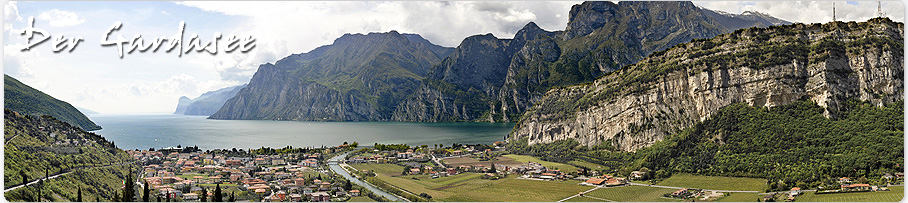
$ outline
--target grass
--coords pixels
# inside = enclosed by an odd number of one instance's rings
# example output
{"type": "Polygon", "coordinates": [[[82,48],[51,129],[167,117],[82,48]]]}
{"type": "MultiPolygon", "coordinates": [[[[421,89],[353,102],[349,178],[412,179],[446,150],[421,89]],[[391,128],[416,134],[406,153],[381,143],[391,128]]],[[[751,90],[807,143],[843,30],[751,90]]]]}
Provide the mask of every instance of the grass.
{"type": "Polygon", "coordinates": [[[348,200],[348,202],[374,202],[376,201],[368,197],[364,196],[356,196],[358,197],[353,197],[348,200]]]}
{"type": "Polygon", "coordinates": [[[595,190],[583,195],[585,196],[589,196],[621,202],[666,202],[681,201],[678,199],[664,198],[663,195],[669,193],[676,191],[675,189],[661,188],[641,186],[624,186],[622,187],[604,188],[595,190]]]}
{"type": "Polygon", "coordinates": [[[719,202],[754,202],[763,197],[763,195],[760,195],[756,193],[728,193],[728,195],[717,200],[719,202]]]}
{"type": "Polygon", "coordinates": [[[581,166],[586,167],[592,170],[599,170],[608,169],[607,167],[597,164],[584,161],[579,161],[575,160],[573,161],[569,161],[568,164],[576,166],[581,166]]]}
{"type": "Polygon", "coordinates": [[[482,174],[476,173],[464,173],[452,176],[434,179],[430,179],[426,176],[401,176],[402,167],[390,164],[356,164],[352,165],[359,170],[367,169],[378,172],[376,178],[415,194],[425,193],[431,195],[433,201],[485,202],[504,201],[545,202],[553,202],[589,189],[591,187],[578,185],[579,181],[546,181],[515,179],[516,175],[497,180],[491,180],[481,179],[482,174]],[[414,181],[413,177],[421,179],[414,181]]]}
{"type": "Polygon", "coordinates": [[[497,157],[498,160],[492,161],[480,161],[473,158],[467,157],[455,157],[451,158],[446,158],[442,160],[450,167],[457,167],[461,165],[467,165],[474,166],[480,164],[485,166],[489,166],[493,163],[505,165],[514,166],[522,164],[522,163],[515,160],[511,158],[505,157],[497,157]]]}
{"type": "Polygon", "coordinates": [[[502,156],[513,159],[518,162],[523,163],[530,161],[539,163],[548,168],[555,168],[567,173],[579,170],[579,168],[575,166],[567,164],[561,163],[544,161],[539,159],[535,157],[522,155],[511,154],[507,154],[502,156]]]}
{"type": "Polygon", "coordinates": [[[863,192],[851,193],[819,194],[818,195],[813,192],[807,192],[796,199],[797,202],[895,202],[902,201],[904,197],[904,186],[893,186],[888,188],[892,191],[863,192]]]}
{"type": "Polygon", "coordinates": [[[603,202],[603,200],[596,199],[587,197],[578,197],[580,196],[563,201],[566,202],[603,202]]]}
{"type": "Polygon", "coordinates": [[[669,178],[658,183],[657,185],[705,189],[720,190],[760,191],[764,191],[766,188],[766,179],[750,178],[727,177],[713,176],[702,176],[687,174],[675,174],[669,178]]]}

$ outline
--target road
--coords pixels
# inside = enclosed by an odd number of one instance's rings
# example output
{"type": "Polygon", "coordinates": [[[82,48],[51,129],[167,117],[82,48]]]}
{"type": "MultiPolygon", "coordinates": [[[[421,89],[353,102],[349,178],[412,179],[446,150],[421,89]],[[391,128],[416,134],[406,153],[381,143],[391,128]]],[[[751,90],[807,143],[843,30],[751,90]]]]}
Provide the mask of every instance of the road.
{"type": "MultiPolygon", "coordinates": [[[[593,188],[588,190],[581,193],[576,194],[566,198],[562,199],[556,202],[562,202],[578,196],[580,196],[580,194],[585,194],[593,191],[605,187],[603,186],[597,186],[593,188]]],[[[614,202],[611,200],[604,199],[598,198],[593,198],[596,199],[601,199],[599,200],[614,202]]]]}
{"type": "Polygon", "coordinates": [[[368,183],[358,179],[354,177],[344,169],[340,165],[346,157],[350,152],[348,152],[335,156],[328,160],[328,166],[333,172],[338,174],[352,182],[358,185],[362,186],[376,194],[387,198],[392,201],[410,201],[406,199],[392,194],[391,194],[376,187],[368,183]]]}
{"type": "Polygon", "coordinates": [[[430,157],[431,156],[433,161],[436,163],[438,163],[436,164],[441,167],[448,168],[443,164],[442,164],[438,158],[434,156],[435,155],[430,153],[430,157]]]}
{"type": "Polygon", "coordinates": [[[112,164],[102,166],[84,167],[80,167],[72,169],[66,172],[60,173],[55,174],[48,177],[40,178],[34,180],[25,184],[20,184],[4,190],[4,192],[8,192],[22,187],[34,184],[41,180],[44,180],[53,179],[63,175],[71,173],[76,169],[92,168],[101,167],[105,167],[119,165],[130,164],[135,162],[122,162],[124,163],[112,164]]]}

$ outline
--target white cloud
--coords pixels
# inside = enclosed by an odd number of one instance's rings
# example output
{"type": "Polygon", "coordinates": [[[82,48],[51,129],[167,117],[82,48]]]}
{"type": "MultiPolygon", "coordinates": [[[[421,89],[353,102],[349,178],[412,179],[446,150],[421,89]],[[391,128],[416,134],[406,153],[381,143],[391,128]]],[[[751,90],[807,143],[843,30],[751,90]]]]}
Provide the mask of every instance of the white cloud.
{"type": "Polygon", "coordinates": [[[52,10],[43,12],[37,16],[37,19],[48,21],[50,26],[55,27],[63,27],[77,25],[85,22],[85,19],[79,16],[75,12],[64,11],[57,9],[52,10]]]}
{"type": "Polygon", "coordinates": [[[904,4],[900,1],[893,1],[854,1],[850,4],[845,1],[756,1],[752,2],[734,1],[694,1],[695,4],[709,9],[725,11],[731,13],[739,14],[745,11],[756,11],[768,14],[778,18],[793,22],[812,23],[824,23],[832,21],[833,13],[833,4],[835,2],[836,20],[841,21],[856,21],[861,22],[878,16],[877,8],[878,2],[882,3],[882,10],[887,16],[893,20],[903,22],[905,14],[904,4]]]}

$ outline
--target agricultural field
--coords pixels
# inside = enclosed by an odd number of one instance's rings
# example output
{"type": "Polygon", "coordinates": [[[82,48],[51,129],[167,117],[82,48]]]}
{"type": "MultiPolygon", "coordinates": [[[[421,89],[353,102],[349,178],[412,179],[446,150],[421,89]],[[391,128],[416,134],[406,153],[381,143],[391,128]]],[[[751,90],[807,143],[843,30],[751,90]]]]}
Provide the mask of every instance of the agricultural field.
{"type": "Polygon", "coordinates": [[[432,179],[425,175],[400,175],[403,167],[391,164],[356,164],[352,166],[359,170],[372,170],[377,172],[377,178],[416,195],[423,193],[431,195],[433,201],[458,201],[462,202],[475,201],[493,202],[498,201],[548,202],[553,202],[589,189],[592,187],[578,185],[579,181],[547,181],[516,179],[516,175],[498,180],[491,180],[481,179],[482,174],[476,173],[464,173],[452,176],[432,179]]]}
{"type": "Polygon", "coordinates": [[[751,178],[725,177],[715,176],[703,176],[687,174],[675,174],[668,178],[658,183],[655,185],[705,189],[720,190],[760,191],[759,192],[765,191],[767,179],[751,178]]]}
{"type": "Polygon", "coordinates": [[[721,198],[716,201],[721,202],[755,202],[762,198],[765,195],[760,195],[757,193],[726,193],[727,196],[721,198]]]}
{"type": "Polygon", "coordinates": [[[374,202],[376,201],[368,197],[362,196],[356,196],[358,197],[353,197],[348,200],[348,202],[374,202]]]}
{"type": "Polygon", "coordinates": [[[380,174],[388,176],[396,175],[400,175],[403,171],[404,167],[399,165],[393,164],[349,164],[359,171],[368,170],[377,174],[380,174]]]}
{"type": "Polygon", "coordinates": [[[575,166],[567,164],[561,163],[544,161],[535,157],[523,155],[507,154],[502,156],[505,157],[510,158],[520,163],[526,163],[530,161],[539,163],[548,168],[553,168],[558,169],[566,173],[576,171],[580,169],[575,166]]]}
{"type": "Polygon", "coordinates": [[[489,166],[493,163],[512,166],[519,165],[523,163],[514,160],[514,159],[506,157],[497,157],[498,160],[492,161],[481,161],[465,156],[463,157],[459,157],[445,158],[441,160],[450,167],[456,167],[460,165],[471,165],[471,166],[480,164],[485,166],[489,166]]]}
{"type": "Polygon", "coordinates": [[[897,202],[903,200],[904,196],[903,192],[904,188],[903,186],[893,186],[889,187],[890,191],[862,192],[852,193],[821,194],[814,194],[814,192],[808,192],[796,198],[795,202],[897,202]]]}
{"type": "Polygon", "coordinates": [[[568,164],[576,166],[581,166],[589,168],[591,170],[603,170],[608,169],[607,167],[597,164],[584,161],[572,160],[574,161],[569,161],[568,164]]]}
{"type": "Polygon", "coordinates": [[[669,202],[682,201],[679,199],[666,198],[662,195],[677,191],[674,189],[640,186],[635,186],[627,186],[598,189],[583,195],[583,196],[605,199],[620,202],[669,202]]]}

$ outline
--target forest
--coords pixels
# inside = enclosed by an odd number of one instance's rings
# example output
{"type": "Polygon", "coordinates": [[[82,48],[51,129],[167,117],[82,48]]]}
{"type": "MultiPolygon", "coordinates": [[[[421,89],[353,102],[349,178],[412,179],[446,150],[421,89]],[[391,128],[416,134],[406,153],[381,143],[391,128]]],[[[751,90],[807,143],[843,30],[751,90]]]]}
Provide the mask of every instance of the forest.
{"type": "Polygon", "coordinates": [[[836,186],[835,181],[840,177],[851,177],[866,183],[880,183],[882,174],[904,171],[903,136],[903,101],[877,106],[850,98],[844,105],[843,111],[838,118],[827,118],[823,115],[824,109],[812,101],[802,100],[791,104],[772,107],[752,107],[740,102],[723,108],[710,118],[650,146],[634,152],[620,152],[607,144],[591,147],[581,146],[575,141],[562,141],[546,144],[527,145],[525,140],[509,143],[509,150],[515,153],[537,156],[546,161],[565,162],[579,160],[595,163],[609,167],[612,171],[622,175],[641,169],[654,171],[654,179],[666,178],[673,173],[691,173],[704,175],[766,178],[771,191],[786,190],[792,187],[813,188],[820,186],[828,188],[836,186]]]}

